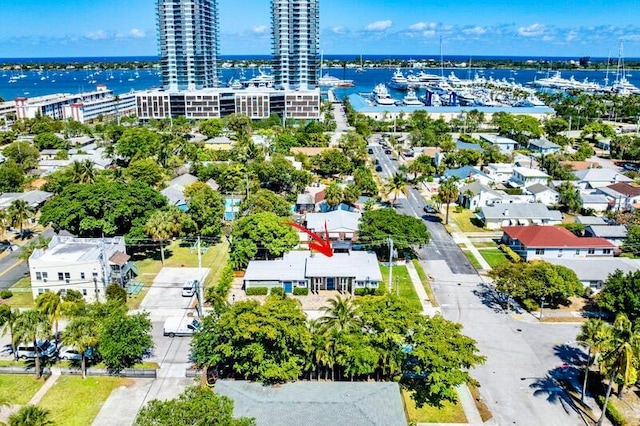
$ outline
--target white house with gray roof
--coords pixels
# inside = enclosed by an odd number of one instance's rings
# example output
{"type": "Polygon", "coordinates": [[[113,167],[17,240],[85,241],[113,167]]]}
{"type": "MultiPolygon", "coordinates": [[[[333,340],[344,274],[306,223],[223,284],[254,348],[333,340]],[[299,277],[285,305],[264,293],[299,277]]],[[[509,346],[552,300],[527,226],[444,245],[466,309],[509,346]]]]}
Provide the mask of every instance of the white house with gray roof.
{"type": "Polygon", "coordinates": [[[596,212],[602,212],[607,210],[614,201],[608,199],[604,194],[598,193],[586,193],[582,192],[580,195],[582,202],[582,208],[592,210],[596,212]]]}
{"type": "Polygon", "coordinates": [[[592,168],[590,169],[582,170],[574,172],[574,174],[578,180],[578,186],[582,189],[597,189],[621,182],[626,182],[628,183],[633,181],[632,179],[613,170],[605,168],[592,168]]]}
{"type": "Polygon", "coordinates": [[[505,137],[497,135],[485,134],[479,134],[480,138],[487,143],[493,145],[497,146],[501,152],[506,153],[510,153],[514,151],[518,146],[518,142],[512,139],[505,137]]]}
{"type": "Polygon", "coordinates": [[[595,258],[591,257],[586,259],[550,258],[544,260],[550,263],[564,266],[574,271],[579,279],[585,287],[591,287],[592,290],[599,291],[603,286],[609,275],[619,270],[625,273],[640,271],[640,259],[632,259],[620,257],[595,258]]]}
{"type": "Polygon", "coordinates": [[[558,145],[546,139],[531,139],[528,144],[528,149],[531,151],[543,154],[548,154],[555,153],[559,151],[561,147],[558,145]]]}
{"type": "MultiPolygon", "coordinates": [[[[340,209],[324,213],[306,213],[306,228],[314,232],[324,234],[325,228],[325,224],[331,240],[345,241],[351,241],[356,237],[362,213],[358,212],[352,212],[340,209]]],[[[308,241],[308,235],[304,232],[301,236],[301,241],[308,241]]]]}
{"type": "Polygon", "coordinates": [[[249,262],[243,281],[245,290],[252,287],[279,287],[284,289],[285,293],[293,293],[294,287],[303,287],[315,292],[322,290],[333,290],[354,294],[356,288],[365,288],[376,289],[382,281],[382,277],[376,255],[370,252],[354,251],[347,253],[336,253],[331,257],[308,251],[292,251],[285,254],[282,259],[270,260],[254,260],[249,262]]]}
{"type": "Polygon", "coordinates": [[[484,223],[484,227],[488,229],[500,229],[504,226],[551,225],[556,225],[562,223],[562,212],[555,210],[549,210],[545,205],[538,203],[528,203],[524,204],[499,204],[492,206],[481,207],[477,217],[484,223]]]}
{"type": "Polygon", "coordinates": [[[525,188],[525,193],[532,195],[532,201],[537,203],[541,203],[545,205],[553,205],[558,204],[559,198],[559,193],[545,185],[540,184],[536,183],[525,188]]]}
{"type": "Polygon", "coordinates": [[[159,192],[168,199],[170,204],[179,208],[185,212],[187,209],[187,202],[185,194],[185,191],[188,186],[198,181],[197,177],[188,173],[182,175],[175,178],[167,183],[167,187],[159,192]]]}
{"type": "Polygon", "coordinates": [[[625,225],[590,225],[585,228],[584,233],[586,237],[598,237],[603,238],[607,240],[616,246],[620,247],[628,237],[628,231],[625,225]]]}
{"type": "Polygon", "coordinates": [[[541,171],[541,170],[524,167],[513,167],[513,175],[508,184],[515,187],[528,187],[532,185],[537,184],[546,185],[550,177],[549,175],[541,171]]]}
{"type": "Polygon", "coordinates": [[[25,201],[30,208],[34,209],[38,209],[55,194],[52,193],[38,190],[32,190],[32,191],[17,193],[4,193],[0,195],[0,210],[7,209],[14,201],[19,200],[25,201]]]}

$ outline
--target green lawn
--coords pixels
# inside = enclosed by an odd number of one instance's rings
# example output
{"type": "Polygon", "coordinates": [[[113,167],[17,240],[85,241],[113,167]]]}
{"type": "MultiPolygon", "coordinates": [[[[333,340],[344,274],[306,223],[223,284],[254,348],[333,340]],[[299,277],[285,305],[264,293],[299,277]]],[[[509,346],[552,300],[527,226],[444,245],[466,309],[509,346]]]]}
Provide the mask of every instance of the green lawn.
{"type": "Polygon", "coordinates": [[[434,294],[427,276],[418,259],[413,259],[412,261],[418,274],[420,278],[430,301],[433,307],[439,306],[434,294]]]}
{"type": "Polygon", "coordinates": [[[8,299],[4,299],[3,303],[13,307],[28,308],[33,308],[34,304],[33,296],[31,290],[31,285],[30,276],[21,278],[16,284],[9,289],[14,293],[12,297],[8,299]]]}
{"type": "MultiPolygon", "coordinates": [[[[398,293],[403,298],[408,301],[409,305],[418,311],[422,311],[422,307],[421,303],[409,276],[406,266],[394,266],[392,273],[392,283],[393,281],[392,291],[398,293]]],[[[388,282],[389,266],[380,266],[383,279],[383,285],[388,289],[388,282]]]]}
{"type": "Polygon", "coordinates": [[[474,255],[470,251],[466,250],[462,250],[463,253],[467,258],[470,262],[473,267],[477,269],[482,269],[482,267],[474,255]]]}
{"type": "Polygon", "coordinates": [[[10,404],[18,404],[23,405],[29,402],[29,401],[44,383],[44,379],[36,379],[33,374],[2,374],[0,377],[0,387],[2,396],[10,404]]]}
{"type": "Polygon", "coordinates": [[[449,220],[450,222],[454,221],[458,226],[462,232],[489,232],[480,226],[480,222],[476,219],[475,214],[472,210],[467,209],[463,209],[460,213],[456,213],[454,207],[450,207],[449,220]]]}
{"type": "Polygon", "coordinates": [[[405,409],[409,422],[416,423],[467,423],[467,419],[464,413],[462,406],[459,401],[452,403],[447,402],[443,403],[443,407],[439,409],[431,406],[425,405],[421,408],[417,408],[414,402],[406,391],[403,390],[402,393],[405,409]]]}
{"type": "Polygon", "coordinates": [[[497,249],[491,249],[487,250],[479,250],[481,254],[490,266],[494,268],[500,265],[509,261],[505,256],[501,250],[497,249]]]}
{"type": "Polygon", "coordinates": [[[59,426],[82,426],[91,424],[105,401],[115,388],[132,383],[130,379],[115,377],[89,377],[85,379],[75,376],[61,376],[58,380],[47,392],[38,405],[44,408],[49,409],[52,415],[52,421],[59,426]]]}

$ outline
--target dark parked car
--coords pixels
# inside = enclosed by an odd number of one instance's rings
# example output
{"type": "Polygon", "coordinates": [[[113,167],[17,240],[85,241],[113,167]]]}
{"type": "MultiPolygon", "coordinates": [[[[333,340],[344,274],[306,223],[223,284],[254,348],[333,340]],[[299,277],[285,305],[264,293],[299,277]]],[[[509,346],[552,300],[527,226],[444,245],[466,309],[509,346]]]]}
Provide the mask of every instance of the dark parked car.
{"type": "Polygon", "coordinates": [[[378,172],[382,172],[382,167],[379,165],[378,164],[375,168],[375,171],[378,172]]]}
{"type": "Polygon", "coordinates": [[[372,148],[369,148],[368,150],[368,154],[373,154],[374,152],[372,148]]]}
{"type": "Polygon", "coordinates": [[[430,205],[426,205],[424,208],[424,212],[427,213],[436,213],[436,209],[432,206],[430,205]]]}
{"type": "Polygon", "coordinates": [[[386,154],[388,155],[392,153],[393,152],[389,149],[385,149],[384,153],[385,151],[385,155],[386,154]]]}

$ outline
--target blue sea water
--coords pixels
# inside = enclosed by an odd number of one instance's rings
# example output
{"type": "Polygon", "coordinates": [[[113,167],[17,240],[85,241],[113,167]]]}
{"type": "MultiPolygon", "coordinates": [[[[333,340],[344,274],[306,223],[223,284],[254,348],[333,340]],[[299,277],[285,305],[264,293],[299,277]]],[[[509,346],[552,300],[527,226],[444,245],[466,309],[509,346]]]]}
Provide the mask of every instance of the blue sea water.
{"type": "MultiPolygon", "coordinates": [[[[160,87],[160,77],[157,70],[127,70],[99,71],[88,69],[77,70],[23,71],[0,71],[0,97],[9,100],[22,96],[32,97],[56,93],[77,93],[95,89],[96,84],[105,84],[117,94],[133,91],[160,87]],[[10,78],[21,74],[25,76],[10,84],[10,78]]],[[[328,68],[323,73],[354,81],[356,87],[335,89],[339,97],[358,92],[370,92],[376,84],[389,82],[394,70],[387,68],[368,69],[360,74],[352,69],[328,68]]],[[[498,80],[505,79],[523,84],[548,76],[547,71],[494,69],[445,68],[442,72],[439,68],[431,68],[426,71],[435,74],[442,73],[446,76],[453,73],[459,78],[473,78],[476,73],[487,78],[491,77],[498,80]]],[[[115,58],[46,58],[0,59],[0,63],[22,64],[47,62],[66,63],[141,61],[148,61],[158,59],[154,57],[127,57],[115,58]]],[[[566,79],[571,76],[580,81],[586,79],[603,84],[606,75],[606,71],[593,71],[574,70],[561,72],[566,79]]],[[[239,78],[241,70],[236,69],[222,69],[222,81],[226,82],[233,78],[239,78]]],[[[225,57],[221,59],[245,59],[249,61],[270,58],[264,55],[225,57]]],[[[335,55],[325,56],[325,60],[354,60],[358,55],[335,55]]],[[[627,75],[630,82],[640,88],[640,71],[634,71],[627,75]]],[[[395,59],[408,59],[425,60],[434,57],[417,55],[407,56],[401,57],[395,55],[395,59]]],[[[250,78],[259,72],[255,69],[243,69],[244,77],[250,78]]],[[[385,55],[367,55],[364,60],[384,60],[385,55]]],[[[542,60],[546,58],[506,58],[492,57],[489,59],[534,60],[542,60]]],[[[444,59],[457,62],[468,60],[461,56],[449,56],[444,59]]],[[[405,95],[401,92],[390,91],[393,97],[399,99],[405,95]]],[[[609,74],[610,83],[616,78],[613,70],[609,74]]],[[[548,58],[557,61],[567,58],[548,58]]]]}

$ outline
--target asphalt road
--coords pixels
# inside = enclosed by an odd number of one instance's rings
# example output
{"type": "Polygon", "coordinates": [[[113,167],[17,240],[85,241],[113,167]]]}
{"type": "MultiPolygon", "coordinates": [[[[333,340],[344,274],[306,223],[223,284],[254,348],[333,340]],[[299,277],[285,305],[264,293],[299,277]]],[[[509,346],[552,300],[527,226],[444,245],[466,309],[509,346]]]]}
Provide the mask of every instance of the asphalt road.
{"type": "MultiPolygon", "coordinates": [[[[22,246],[17,246],[14,250],[8,253],[8,255],[0,259],[0,290],[9,288],[15,284],[19,280],[29,273],[27,262],[19,260],[19,257],[23,250],[22,246]]],[[[50,238],[55,234],[52,228],[47,228],[42,234],[33,236],[30,241],[35,241],[41,235],[46,238],[50,238]]]]}
{"type": "MultiPolygon", "coordinates": [[[[577,376],[579,365],[584,359],[584,352],[574,342],[580,326],[573,324],[542,324],[526,312],[507,312],[496,302],[493,286],[485,284],[435,215],[426,214],[423,210],[425,202],[417,190],[409,188],[408,196],[398,200],[396,208],[398,212],[423,218],[431,234],[431,242],[418,253],[425,269],[432,278],[433,288],[445,318],[462,324],[464,333],[476,340],[481,353],[487,357],[486,363],[474,369],[471,375],[481,383],[481,395],[494,416],[491,425],[556,425],[560,426],[586,424],[574,408],[567,394],[559,383],[559,379],[570,379],[579,386],[577,376]]],[[[399,164],[375,144],[371,144],[381,169],[379,173],[384,181],[396,171],[399,164]]]]}
{"type": "MultiPolygon", "coordinates": [[[[408,194],[407,198],[399,198],[396,203],[396,210],[401,213],[423,219],[431,235],[431,241],[417,253],[422,259],[437,260],[444,260],[450,268],[452,272],[460,274],[475,274],[476,272],[457,245],[450,236],[440,221],[439,216],[432,214],[428,214],[424,212],[425,202],[418,190],[413,187],[408,187],[408,194]]],[[[392,159],[391,155],[385,154],[383,148],[379,146],[373,145],[374,156],[378,161],[383,170],[379,173],[384,180],[386,180],[397,171],[399,165],[398,161],[392,159]]]]}

